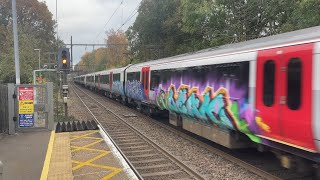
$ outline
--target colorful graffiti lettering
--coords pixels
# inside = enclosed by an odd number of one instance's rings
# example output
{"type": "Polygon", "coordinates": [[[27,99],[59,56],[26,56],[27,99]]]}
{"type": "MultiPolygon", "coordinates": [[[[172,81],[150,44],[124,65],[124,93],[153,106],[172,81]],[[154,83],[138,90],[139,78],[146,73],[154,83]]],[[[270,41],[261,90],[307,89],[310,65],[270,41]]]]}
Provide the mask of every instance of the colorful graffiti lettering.
{"type": "Polygon", "coordinates": [[[126,83],[126,87],[127,91],[126,92],[128,97],[138,100],[146,100],[146,95],[144,94],[143,85],[140,81],[134,80],[132,81],[127,81],[126,83]]]}
{"type": "Polygon", "coordinates": [[[227,129],[238,130],[246,134],[252,141],[257,142],[261,142],[261,139],[259,137],[255,136],[251,129],[257,130],[254,119],[254,115],[253,111],[247,103],[243,100],[237,100],[231,101],[227,88],[220,87],[216,92],[211,86],[206,87],[202,94],[199,94],[199,88],[191,88],[186,85],[182,85],[176,90],[175,86],[171,85],[166,93],[162,90],[157,94],[156,98],[156,102],[159,107],[181,114],[197,121],[201,121],[206,123],[210,125],[215,124],[222,128],[227,129]],[[241,111],[238,110],[242,107],[241,111]],[[248,124],[251,123],[252,125],[248,124]]]}
{"type": "Polygon", "coordinates": [[[256,117],[255,119],[258,126],[263,130],[269,133],[271,132],[270,127],[266,124],[264,123],[261,117],[256,117]]]}
{"type": "Polygon", "coordinates": [[[124,95],[124,92],[122,83],[119,81],[113,81],[112,86],[112,92],[113,92],[120,93],[118,94],[124,95]]]}

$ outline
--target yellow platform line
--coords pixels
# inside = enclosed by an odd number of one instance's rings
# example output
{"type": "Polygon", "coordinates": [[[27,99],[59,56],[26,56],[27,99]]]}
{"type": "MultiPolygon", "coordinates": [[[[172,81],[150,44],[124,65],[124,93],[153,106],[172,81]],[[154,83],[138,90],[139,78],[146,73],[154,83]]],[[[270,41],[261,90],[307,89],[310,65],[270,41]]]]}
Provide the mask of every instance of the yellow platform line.
{"type": "Polygon", "coordinates": [[[40,180],[47,180],[48,175],[49,171],[49,167],[52,153],[53,145],[55,137],[55,131],[51,131],[51,134],[50,139],[48,145],[47,151],[44,163],[41,175],[40,180]]]}
{"type": "Polygon", "coordinates": [[[99,131],[96,130],[92,131],[89,133],[79,136],[78,136],[75,138],[70,139],[70,141],[71,141],[85,137],[98,132],[99,131]]]}
{"type": "Polygon", "coordinates": [[[102,152],[102,153],[107,151],[104,150],[96,149],[84,147],[74,146],[72,146],[70,147],[75,149],[73,150],[85,150],[97,152],[102,152]]]}
{"type": "Polygon", "coordinates": [[[112,167],[108,166],[99,165],[93,164],[91,164],[91,166],[96,167],[100,166],[98,167],[111,170],[114,171],[101,179],[102,180],[107,180],[111,178],[116,175],[122,171],[122,169],[112,167]]]}
{"type": "Polygon", "coordinates": [[[96,141],[87,145],[83,146],[79,147],[81,146],[72,146],[74,147],[78,147],[70,152],[74,152],[84,149],[82,148],[87,148],[94,145],[99,143],[103,141],[102,139],[97,141],[96,141]]]}
{"type": "MultiPolygon", "coordinates": [[[[92,137],[88,136],[90,137],[88,137],[84,136],[86,137],[81,137],[81,139],[90,139],[99,140],[102,138],[92,137]]],[[[73,136],[70,138],[78,138],[81,136],[73,136]]]]}
{"type": "Polygon", "coordinates": [[[71,169],[73,170],[76,170],[84,166],[89,165],[94,161],[99,159],[105,156],[111,152],[106,152],[104,153],[103,153],[95,157],[84,162],[75,161],[71,161],[73,162],[79,164],[71,169]]]}
{"type": "Polygon", "coordinates": [[[109,154],[112,151],[105,151],[105,150],[89,148],[89,147],[101,142],[104,141],[102,138],[88,137],[90,135],[99,132],[97,131],[93,131],[95,132],[90,132],[90,133],[79,136],[72,136],[72,138],[70,141],[76,140],[79,139],[93,139],[98,140],[84,146],[72,146],[70,147],[74,149],[70,152],[75,152],[83,150],[86,151],[93,151],[103,153],[90,159],[84,162],[73,160],[71,161],[76,164],[78,165],[72,168],[73,171],[81,168],[85,166],[88,166],[100,168],[112,171],[111,173],[107,175],[102,178],[103,180],[107,180],[113,177],[122,171],[122,169],[114,167],[96,164],[91,163],[109,154]]]}

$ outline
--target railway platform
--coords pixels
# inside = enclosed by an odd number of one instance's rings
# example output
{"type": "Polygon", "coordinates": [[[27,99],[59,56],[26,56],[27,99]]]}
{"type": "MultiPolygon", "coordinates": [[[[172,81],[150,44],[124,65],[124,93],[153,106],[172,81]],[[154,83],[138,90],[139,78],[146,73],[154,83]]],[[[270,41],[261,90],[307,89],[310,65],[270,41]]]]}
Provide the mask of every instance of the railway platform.
{"type": "Polygon", "coordinates": [[[137,179],[133,172],[120,155],[103,133],[98,130],[70,132],[56,133],[54,131],[42,130],[43,131],[21,133],[11,136],[6,136],[0,137],[0,159],[4,165],[3,180],[12,179],[17,180],[24,179],[29,180],[39,179],[44,180],[46,179],[51,180],[62,179],[66,180],[71,179],[113,179],[117,180],[128,179],[137,179]]]}

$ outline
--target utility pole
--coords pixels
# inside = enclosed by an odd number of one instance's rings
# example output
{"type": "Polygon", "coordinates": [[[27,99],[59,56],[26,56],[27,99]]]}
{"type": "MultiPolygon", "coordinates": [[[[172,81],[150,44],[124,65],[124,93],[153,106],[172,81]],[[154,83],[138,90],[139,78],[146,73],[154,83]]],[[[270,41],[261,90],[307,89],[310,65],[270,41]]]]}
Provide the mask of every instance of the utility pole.
{"type": "Polygon", "coordinates": [[[56,34],[57,46],[57,52],[59,48],[58,33],[58,0],[56,0],[56,32],[57,30],[56,34]]]}
{"type": "Polygon", "coordinates": [[[71,67],[73,71],[73,44],[72,35],[71,37],[71,67]]]}
{"type": "Polygon", "coordinates": [[[12,0],[12,8],[13,22],[13,26],[14,44],[14,50],[15,64],[15,68],[16,84],[19,85],[20,83],[20,72],[19,55],[18,33],[17,22],[17,13],[16,4],[16,0],[12,0]]]}

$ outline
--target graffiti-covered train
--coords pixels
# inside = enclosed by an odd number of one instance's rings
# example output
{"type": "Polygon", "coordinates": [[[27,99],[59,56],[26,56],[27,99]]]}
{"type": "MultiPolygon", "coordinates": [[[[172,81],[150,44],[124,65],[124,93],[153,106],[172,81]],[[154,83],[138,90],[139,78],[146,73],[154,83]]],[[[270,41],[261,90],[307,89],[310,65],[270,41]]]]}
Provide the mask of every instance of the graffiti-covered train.
{"type": "Polygon", "coordinates": [[[147,114],[152,114],[164,112],[169,112],[169,119],[171,124],[175,125],[229,148],[242,148],[255,146],[260,150],[271,149],[276,153],[285,167],[290,167],[306,163],[319,164],[320,158],[320,26],[311,28],[234,44],[226,45],[217,48],[131,65],[121,68],[108,70],[75,77],[75,82],[100,92],[107,96],[118,99],[126,103],[132,104],[147,114]]]}

